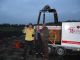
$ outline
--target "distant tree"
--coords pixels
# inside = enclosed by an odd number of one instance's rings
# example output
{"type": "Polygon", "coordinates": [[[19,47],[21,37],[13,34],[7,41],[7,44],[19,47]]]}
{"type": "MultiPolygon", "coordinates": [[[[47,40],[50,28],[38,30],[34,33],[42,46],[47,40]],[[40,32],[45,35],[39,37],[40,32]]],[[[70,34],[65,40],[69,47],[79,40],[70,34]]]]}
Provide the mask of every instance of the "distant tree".
{"type": "Polygon", "coordinates": [[[80,22],[80,20],[65,20],[67,21],[63,21],[66,22],[80,22]]]}

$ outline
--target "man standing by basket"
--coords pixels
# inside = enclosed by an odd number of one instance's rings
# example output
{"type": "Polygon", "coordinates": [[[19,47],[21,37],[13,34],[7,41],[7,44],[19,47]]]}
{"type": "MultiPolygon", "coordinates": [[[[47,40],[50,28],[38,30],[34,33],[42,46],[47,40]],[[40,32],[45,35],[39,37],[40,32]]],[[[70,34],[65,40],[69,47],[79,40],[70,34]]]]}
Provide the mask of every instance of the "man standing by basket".
{"type": "Polygon", "coordinates": [[[44,60],[48,60],[48,43],[49,31],[45,24],[43,24],[41,32],[41,36],[43,47],[43,56],[44,60]]]}

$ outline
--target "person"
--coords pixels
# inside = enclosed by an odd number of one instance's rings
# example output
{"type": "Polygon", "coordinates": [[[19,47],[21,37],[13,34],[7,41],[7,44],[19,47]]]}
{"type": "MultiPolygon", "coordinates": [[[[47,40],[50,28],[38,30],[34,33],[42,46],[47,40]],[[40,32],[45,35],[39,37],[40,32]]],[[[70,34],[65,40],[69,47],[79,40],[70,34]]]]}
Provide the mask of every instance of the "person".
{"type": "Polygon", "coordinates": [[[34,29],[32,23],[28,23],[30,24],[23,29],[23,33],[25,33],[25,46],[24,50],[25,48],[24,55],[24,59],[26,59],[26,54],[25,56],[26,52],[30,54],[30,56],[33,52],[34,48],[34,43],[33,45],[34,39],[34,29]]]}
{"type": "Polygon", "coordinates": [[[43,24],[41,32],[41,38],[43,46],[43,56],[44,60],[48,60],[48,43],[49,31],[45,24],[43,24]]]}
{"type": "Polygon", "coordinates": [[[35,43],[36,47],[36,54],[35,52],[36,56],[37,57],[42,57],[43,52],[42,51],[42,43],[40,31],[40,27],[38,26],[36,26],[36,41],[35,39],[36,45],[35,43]]]}

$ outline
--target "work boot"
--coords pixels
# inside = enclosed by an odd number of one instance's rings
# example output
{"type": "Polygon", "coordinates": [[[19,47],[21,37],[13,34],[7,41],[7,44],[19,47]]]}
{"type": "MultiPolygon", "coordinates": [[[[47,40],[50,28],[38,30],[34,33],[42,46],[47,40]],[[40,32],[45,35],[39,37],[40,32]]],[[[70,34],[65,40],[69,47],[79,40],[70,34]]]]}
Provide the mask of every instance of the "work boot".
{"type": "Polygon", "coordinates": [[[47,60],[49,59],[45,59],[43,60],[47,60]]]}
{"type": "Polygon", "coordinates": [[[48,56],[43,55],[43,60],[48,60],[48,56]]]}

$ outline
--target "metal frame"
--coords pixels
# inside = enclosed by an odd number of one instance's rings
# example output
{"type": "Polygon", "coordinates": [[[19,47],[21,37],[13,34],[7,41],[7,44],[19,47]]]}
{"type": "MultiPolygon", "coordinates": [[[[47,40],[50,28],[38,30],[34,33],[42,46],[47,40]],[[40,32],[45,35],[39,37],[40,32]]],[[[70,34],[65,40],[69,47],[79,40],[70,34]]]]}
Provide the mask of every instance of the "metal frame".
{"type": "Polygon", "coordinates": [[[58,17],[56,9],[51,9],[49,5],[45,5],[47,6],[43,6],[45,7],[41,10],[40,10],[37,23],[38,26],[40,21],[41,15],[43,12],[43,24],[45,24],[45,14],[46,12],[51,13],[54,15],[54,23],[58,23],[58,17]]]}

